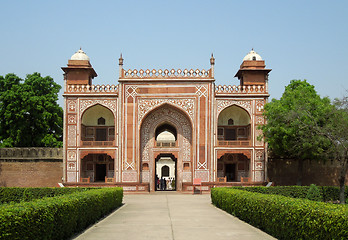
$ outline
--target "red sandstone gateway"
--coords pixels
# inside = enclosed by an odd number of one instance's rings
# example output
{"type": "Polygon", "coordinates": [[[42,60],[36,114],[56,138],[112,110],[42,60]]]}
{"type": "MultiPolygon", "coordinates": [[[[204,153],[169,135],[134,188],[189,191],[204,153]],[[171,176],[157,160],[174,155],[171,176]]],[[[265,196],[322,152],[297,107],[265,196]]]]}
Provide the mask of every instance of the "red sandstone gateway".
{"type": "Polygon", "coordinates": [[[207,191],[212,186],[241,185],[243,180],[248,179],[247,184],[261,184],[265,182],[266,149],[263,141],[257,139],[262,133],[258,126],[264,124],[263,107],[268,98],[268,75],[271,70],[265,68],[265,61],[253,50],[247,54],[235,76],[240,80],[240,86],[215,86],[214,70],[215,58],[211,57],[209,70],[180,69],[176,70],[124,70],[122,54],[119,60],[119,83],[108,85],[93,85],[92,81],[97,75],[89,61],[89,57],[81,49],[69,59],[67,67],[63,67],[65,81],[64,92],[65,105],[64,118],[64,185],[108,185],[123,186],[125,191],[192,191],[195,179],[201,179],[201,189],[207,191]]]}

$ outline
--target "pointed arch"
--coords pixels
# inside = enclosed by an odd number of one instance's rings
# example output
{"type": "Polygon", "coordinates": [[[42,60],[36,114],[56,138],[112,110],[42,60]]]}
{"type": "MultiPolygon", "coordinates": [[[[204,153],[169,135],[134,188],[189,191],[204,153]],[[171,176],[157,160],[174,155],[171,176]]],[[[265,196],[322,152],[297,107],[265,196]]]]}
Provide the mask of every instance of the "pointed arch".
{"type": "Polygon", "coordinates": [[[141,123],[139,132],[141,141],[140,144],[140,164],[149,163],[150,171],[141,171],[141,182],[150,182],[150,188],[154,189],[154,182],[151,180],[155,178],[155,173],[154,169],[155,165],[155,155],[161,152],[170,153],[176,155],[178,160],[178,183],[185,181],[191,181],[192,173],[188,170],[184,175],[180,169],[182,169],[183,162],[191,162],[192,156],[191,147],[192,149],[192,124],[190,119],[184,111],[176,107],[169,104],[162,104],[148,113],[141,123]],[[159,149],[155,146],[155,141],[156,129],[164,124],[168,124],[175,128],[177,135],[177,145],[174,150],[169,148],[159,149]]]}

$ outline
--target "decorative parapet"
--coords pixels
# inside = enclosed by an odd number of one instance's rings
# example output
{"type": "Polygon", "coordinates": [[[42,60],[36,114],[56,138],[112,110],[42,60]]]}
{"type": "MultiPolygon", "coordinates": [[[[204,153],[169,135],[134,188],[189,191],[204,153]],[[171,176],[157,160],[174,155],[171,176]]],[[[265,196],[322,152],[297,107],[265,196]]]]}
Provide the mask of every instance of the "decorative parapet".
{"type": "Polygon", "coordinates": [[[31,160],[50,159],[63,159],[63,148],[37,148],[34,147],[30,148],[0,148],[0,160],[31,160]]]}
{"type": "Polygon", "coordinates": [[[150,69],[144,70],[142,69],[138,71],[139,70],[134,69],[134,70],[129,69],[128,71],[122,69],[122,74],[119,78],[130,79],[212,79],[213,77],[211,74],[211,70],[198,70],[200,69],[195,70],[191,69],[192,70],[186,70],[188,69],[183,70],[179,69],[175,70],[176,69],[168,70],[169,69],[161,70],[162,69],[157,70],[153,69],[154,70],[148,70],[150,69]]]}
{"type": "Polygon", "coordinates": [[[118,94],[118,85],[67,85],[66,88],[66,93],[95,93],[114,94],[118,94]]]}
{"type": "Polygon", "coordinates": [[[265,86],[261,85],[250,85],[238,86],[232,85],[234,86],[228,85],[229,86],[223,85],[218,85],[215,90],[215,94],[267,94],[267,90],[266,92],[265,86]]]}

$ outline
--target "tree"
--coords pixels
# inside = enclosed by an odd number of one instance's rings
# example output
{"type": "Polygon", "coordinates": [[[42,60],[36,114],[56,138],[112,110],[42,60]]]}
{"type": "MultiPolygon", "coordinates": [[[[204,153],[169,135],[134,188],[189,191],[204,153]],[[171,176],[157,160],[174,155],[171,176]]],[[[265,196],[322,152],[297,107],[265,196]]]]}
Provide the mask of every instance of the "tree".
{"type": "MultiPolygon", "coordinates": [[[[325,116],[326,120],[324,126],[317,125],[310,126],[313,131],[317,134],[325,137],[330,143],[330,147],[326,154],[329,157],[339,162],[339,175],[338,180],[340,187],[340,192],[339,196],[341,204],[345,204],[345,182],[348,169],[348,95],[340,99],[335,99],[333,107],[330,112],[327,112],[325,116]]],[[[307,116],[311,118],[314,118],[310,112],[306,112],[307,116]]]]}
{"type": "Polygon", "coordinates": [[[294,159],[298,161],[298,170],[297,185],[302,185],[303,165],[304,160],[325,160],[323,153],[327,151],[330,146],[330,142],[325,136],[315,133],[310,126],[324,126],[326,113],[331,112],[332,106],[329,98],[322,98],[318,95],[313,86],[306,81],[296,80],[292,80],[290,84],[286,87],[284,92],[280,100],[273,99],[270,103],[266,104],[264,114],[266,118],[266,123],[262,128],[265,139],[268,143],[269,149],[272,155],[278,158],[294,159]],[[308,117],[308,112],[311,112],[311,117],[308,117]]]}
{"type": "Polygon", "coordinates": [[[0,147],[58,147],[62,146],[62,124],[63,110],[57,103],[59,90],[61,89],[61,86],[55,83],[51,76],[43,77],[38,73],[34,73],[26,76],[24,81],[14,74],[8,74],[4,77],[0,75],[0,117],[0,147]]]}

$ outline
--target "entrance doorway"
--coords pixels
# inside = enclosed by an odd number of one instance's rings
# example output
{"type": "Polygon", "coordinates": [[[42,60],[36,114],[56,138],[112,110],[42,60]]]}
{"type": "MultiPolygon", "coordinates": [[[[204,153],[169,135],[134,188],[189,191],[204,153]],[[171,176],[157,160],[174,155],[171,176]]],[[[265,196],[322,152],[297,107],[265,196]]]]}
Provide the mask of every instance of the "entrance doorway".
{"type": "Polygon", "coordinates": [[[96,176],[95,180],[98,181],[105,181],[106,173],[106,164],[96,164],[96,176]]]}
{"type": "Polygon", "coordinates": [[[236,164],[226,164],[225,167],[225,175],[227,179],[227,182],[235,181],[236,179],[235,172],[236,174],[236,164]]]}
{"type": "Polygon", "coordinates": [[[155,162],[155,180],[154,178],[155,184],[155,190],[158,191],[176,191],[176,180],[177,170],[176,172],[177,166],[177,159],[171,154],[159,154],[156,159],[155,162]]]}

